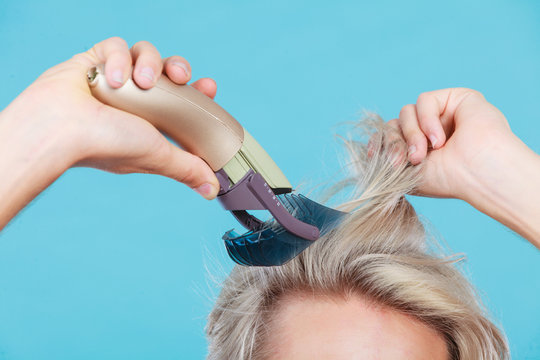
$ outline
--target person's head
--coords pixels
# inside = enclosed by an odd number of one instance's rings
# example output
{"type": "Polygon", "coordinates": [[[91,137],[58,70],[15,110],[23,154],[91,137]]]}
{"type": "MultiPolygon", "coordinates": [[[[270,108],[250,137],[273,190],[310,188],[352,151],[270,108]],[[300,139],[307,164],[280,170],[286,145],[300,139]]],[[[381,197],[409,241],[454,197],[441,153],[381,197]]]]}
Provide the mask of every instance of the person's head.
{"type": "Polygon", "coordinates": [[[384,141],[390,137],[380,118],[370,118],[361,123],[374,130],[370,152],[362,142],[346,141],[352,160],[350,164],[355,171],[349,179],[336,185],[340,189],[354,185],[353,200],[343,205],[342,209],[353,214],[334,231],[317,241],[300,255],[283,266],[263,268],[236,266],[224,283],[208,322],[209,359],[297,360],[311,359],[508,359],[508,350],[505,337],[487,317],[470,284],[455,267],[457,258],[444,256],[428,234],[404,194],[412,192],[420,180],[420,166],[412,167],[399,160],[398,152],[404,149],[404,143],[384,141]]]}

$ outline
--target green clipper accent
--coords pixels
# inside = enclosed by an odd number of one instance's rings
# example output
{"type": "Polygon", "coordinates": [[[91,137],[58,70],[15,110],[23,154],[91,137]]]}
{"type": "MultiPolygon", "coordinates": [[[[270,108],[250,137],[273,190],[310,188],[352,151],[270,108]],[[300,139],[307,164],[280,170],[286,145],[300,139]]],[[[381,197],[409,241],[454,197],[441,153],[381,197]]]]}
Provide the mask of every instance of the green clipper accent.
{"type": "Polygon", "coordinates": [[[280,169],[268,154],[254,138],[244,129],[244,140],[241,148],[238,152],[223,168],[228,175],[233,184],[237,183],[250,169],[262,175],[271,188],[276,189],[291,189],[292,186],[280,169]]]}

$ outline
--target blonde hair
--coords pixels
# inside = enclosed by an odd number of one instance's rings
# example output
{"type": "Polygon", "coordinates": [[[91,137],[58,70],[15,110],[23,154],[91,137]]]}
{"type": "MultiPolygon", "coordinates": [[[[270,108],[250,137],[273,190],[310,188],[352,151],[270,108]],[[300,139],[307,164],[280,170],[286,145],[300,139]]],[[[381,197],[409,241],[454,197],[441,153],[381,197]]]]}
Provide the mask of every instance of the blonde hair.
{"type": "Polygon", "coordinates": [[[445,338],[450,359],[509,359],[509,354],[505,336],[489,319],[473,288],[454,265],[460,258],[444,256],[441,248],[426,231],[413,208],[403,195],[413,192],[421,180],[421,166],[411,166],[398,155],[406,151],[405,143],[375,115],[369,115],[357,125],[361,134],[371,136],[369,148],[364,141],[345,140],[352,161],[345,167],[353,171],[350,177],[336,185],[335,190],[352,189],[352,200],[342,205],[341,210],[352,212],[351,216],[332,232],[319,240],[297,257],[283,266],[262,268],[236,266],[224,283],[221,292],[209,317],[207,332],[209,343],[208,360],[239,359],[262,359],[266,357],[265,338],[279,301],[289,294],[308,293],[338,296],[359,295],[373,302],[411,316],[439,332],[445,338]]]}

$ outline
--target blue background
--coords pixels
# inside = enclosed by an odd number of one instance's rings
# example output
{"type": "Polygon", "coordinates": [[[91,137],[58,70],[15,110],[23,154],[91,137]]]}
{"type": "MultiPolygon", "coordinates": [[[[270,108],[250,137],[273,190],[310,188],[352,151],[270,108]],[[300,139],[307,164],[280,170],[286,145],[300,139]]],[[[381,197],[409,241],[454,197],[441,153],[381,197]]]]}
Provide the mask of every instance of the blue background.
{"type": "MultiPolygon", "coordinates": [[[[131,45],[138,40],[152,41],[164,55],[183,54],[192,64],[194,77],[212,76],[219,84],[217,100],[259,140],[293,182],[309,189],[330,178],[338,168],[339,145],[332,137],[337,123],[356,119],[361,109],[375,110],[387,119],[397,116],[402,106],[415,101],[420,92],[455,86],[477,88],[508,117],[513,131],[536,152],[540,152],[540,1],[493,1],[275,1],[269,2],[227,1],[179,1],[125,2],[95,1],[28,1],[0,0],[0,109],[4,107],[45,69],[91,47],[94,43],[111,36],[123,36],[131,45]]],[[[207,353],[203,327],[215,292],[210,274],[220,280],[232,266],[219,242],[223,232],[238,225],[216,202],[206,202],[184,186],[166,178],[149,175],[115,175],[91,169],[71,169],[32,203],[0,235],[0,359],[199,359],[207,353]]],[[[497,321],[505,327],[514,359],[540,359],[540,252],[507,229],[461,201],[414,198],[418,211],[430,220],[454,251],[468,254],[466,270],[497,321]]]]}

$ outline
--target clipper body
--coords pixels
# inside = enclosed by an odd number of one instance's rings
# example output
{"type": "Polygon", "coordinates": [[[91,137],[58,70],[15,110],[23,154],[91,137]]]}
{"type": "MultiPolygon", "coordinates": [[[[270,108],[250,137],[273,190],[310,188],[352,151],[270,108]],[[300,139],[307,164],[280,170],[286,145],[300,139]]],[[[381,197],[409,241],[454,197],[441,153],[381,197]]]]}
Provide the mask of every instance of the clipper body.
{"type": "Polygon", "coordinates": [[[231,230],[223,236],[228,253],[234,261],[242,265],[269,266],[282,264],[297,255],[336,223],[343,213],[320,205],[304,197],[291,194],[292,186],[277,165],[260,145],[235,119],[215,102],[189,85],[176,85],[165,76],[161,76],[153,88],[144,90],[136,86],[131,78],[120,89],[113,89],[106,82],[104,69],[102,65],[89,69],[88,80],[92,95],[104,103],[144,118],[183,148],[205,160],[215,172],[220,184],[218,199],[249,232],[239,235],[231,230]],[[264,222],[247,212],[248,210],[268,210],[274,219],[264,222]],[[324,219],[319,216],[317,222],[317,214],[324,214],[324,219]]]}

